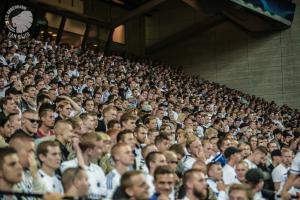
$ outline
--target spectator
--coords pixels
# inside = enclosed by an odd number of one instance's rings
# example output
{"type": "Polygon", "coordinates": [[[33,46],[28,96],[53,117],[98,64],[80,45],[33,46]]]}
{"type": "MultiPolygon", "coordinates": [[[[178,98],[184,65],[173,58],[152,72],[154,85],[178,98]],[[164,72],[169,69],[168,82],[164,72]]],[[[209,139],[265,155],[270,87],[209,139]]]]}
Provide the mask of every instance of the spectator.
{"type": "MultiPolygon", "coordinates": [[[[17,184],[22,181],[23,174],[23,170],[19,160],[19,158],[16,152],[13,148],[7,147],[4,147],[0,148],[0,176],[1,174],[0,181],[0,186],[1,190],[6,191],[12,191],[13,189],[14,184],[17,184]]],[[[2,196],[1,198],[6,198],[6,196],[2,196]]]]}
{"type": "Polygon", "coordinates": [[[65,170],[62,176],[62,181],[64,188],[66,198],[67,197],[86,197],[88,194],[89,184],[88,180],[88,176],[84,169],[77,167],[79,168],[69,168],[65,170]]]}
{"type": "Polygon", "coordinates": [[[148,191],[149,187],[146,182],[146,181],[142,172],[138,171],[130,171],[123,174],[123,175],[120,181],[120,186],[116,192],[114,194],[112,198],[115,199],[130,199],[134,200],[143,199],[149,199],[150,196],[148,191]]]}
{"type": "Polygon", "coordinates": [[[41,162],[41,169],[39,169],[38,174],[46,187],[46,191],[49,192],[58,192],[63,194],[63,187],[61,181],[60,181],[55,173],[56,170],[59,169],[61,162],[61,154],[59,146],[59,144],[54,141],[44,141],[39,144],[37,148],[37,154],[38,158],[41,162]]]}

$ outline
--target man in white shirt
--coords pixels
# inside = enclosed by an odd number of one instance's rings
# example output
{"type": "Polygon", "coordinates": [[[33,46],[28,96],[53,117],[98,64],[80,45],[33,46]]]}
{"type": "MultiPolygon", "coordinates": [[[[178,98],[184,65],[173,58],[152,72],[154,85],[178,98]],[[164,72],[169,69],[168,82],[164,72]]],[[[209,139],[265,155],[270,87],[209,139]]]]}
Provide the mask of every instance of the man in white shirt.
{"type": "Polygon", "coordinates": [[[232,183],[237,183],[235,168],[236,164],[240,161],[242,157],[240,151],[240,150],[235,147],[229,147],[225,150],[224,155],[227,160],[227,163],[223,168],[222,170],[224,175],[223,178],[224,183],[227,185],[234,184],[232,183]]]}
{"type": "Polygon", "coordinates": [[[288,171],[291,165],[292,160],[293,158],[293,154],[292,150],[285,148],[284,147],[281,151],[282,157],[282,163],[273,169],[272,174],[272,178],[274,183],[275,191],[280,192],[284,184],[287,180],[288,175],[288,171]]]}
{"type": "Polygon", "coordinates": [[[112,147],[111,154],[115,164],[115,168],[106,176],[107,196],[110,198],[114,192],[116,188],[120,185],[120,181],[121,177],[124,173],[128,171],[128,169],[134,162],[134,155],[133,155],[131,147],[127,144],[123,143],[118,143],[112,147]]]}
{"type": "Polygon", "coordinates": [[[226,187],[222,179],[223,178],[222,167],[220,163],[218,162],[212,162],[207,165],[207,169],[208,177],[207,181],[206,181],[209,186],[214,193],[217,198],[217,199],[221,200],[228,199],[226,192],[225,193],[226,187]]]}
{"type": "Polygon", "coordinates": [[[281,193],[282,197],[282,199],[291,199],[290,196],[290,194],[288,194],[289,189],[293,186],[295,180],[296,180],[300,173],[300,153],[298,150],[298,152],[294,158],[292,162],[292,164],[289,172],[290,172],[288,179],[283,188],[281,193]]]}
{"type": "Polygon", "coordinates": [[[149,172],[149,174],[146,174],[146,181],[149,186],[149,192],[151,196],[152,196],[155,191],[154,184],[153,185],[154,176],[154,172],[156,168],[160,166],[164,166],[168,164],[167,163],[165,155],[161,152],[152,152],[148,154],[146,158],[146,164],[148,168],[149,172]]]}
{"type": "Polygon", "coordinates": [[[75,168],[79,166],[85,169],[88,176],[89,188],[88,197],[94,199],[99,199],[105,197],[107,192],[106,185],[106,180],[105,175],[102,168],[97,165],[92,163],[93,160],[99,158],[102,152],[102,149],[104,145],[103,142],[98,134],[94,132],[88,133],[82,136],[80,140],[80,148],[82,152],[82,164],[80,158],[77,154],[77,159],[70,160],[62,163],[61,168],[62,174],[66,169],[71,168],[75,168]]]}
{"type": "Polygon", "coordinates": [[[237,183],[242,184],[244,184],[246,182],[245,175],[249,169],[248,164],[243,160],[239,161],[236,165],[235,169],[236,175],[237,183]]]}
{"type": "Polygon", "coordinates": [[[61,161],[61,153],[58,142],[47,140],[49,141],[44,141],[39,144],[37,148],[37,156],[38,158],[41,162],[41,169],[39,169],[38,174],[44,183],[46,187],[46,191],[49,192],[56,192],[64,194],[63,193],[63,187],[61,181],[60,181],[55,173],[56,170],[59,169],[61,161]]]}
{"type": "Polygon", "coordinates": [[[196,160],[199,159],[203,160],[205,162],[206,159],[204,153],[203,148],[201,142],[197,136],[193,135],[187,139],[187,143],[186,145],[188,153],[183,157],[183,171],[185,171],[191,169],[196,160]]]}

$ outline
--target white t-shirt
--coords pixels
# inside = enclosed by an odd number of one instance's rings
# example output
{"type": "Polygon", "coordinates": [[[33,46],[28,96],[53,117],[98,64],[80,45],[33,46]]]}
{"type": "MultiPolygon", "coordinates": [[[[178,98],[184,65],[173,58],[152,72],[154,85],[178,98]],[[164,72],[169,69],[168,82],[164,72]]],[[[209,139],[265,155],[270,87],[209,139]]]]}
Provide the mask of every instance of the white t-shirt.
{"type": "Polygon", "coordinates": [[[223,176],[223,180],[226,185],[229,185],[237,182],[236,179],[236,174],[235,169],[231,166],[227,164],[222,168],[223,176]]]}
{"type": "Polygon", "coordinates": [[[109,173],[107,174],[106,179],[107,195],[108,198],[111,198],[115,190],[120,184],[121,175],[119,173],[116,169],[114,169],[109,173]]]}
{"type": "Polygon", "coordinates": [[[284,184],[287,180],[288,176],[289,167],[285,167],[283,164],[279,164],[278,166],[274,168],[272,172],[272,176],[273,182],[280,182],[280,186],[279,191],[280,192],[284,184]]]}
{"type": "Polygon", "coordinates": [[[38,174],[45,186],[47,192],[58,192],[63,194],[64,193],[62,184],[61,182],[56,175],[52,176],[50,176],[47,174],[41,169],[39,169],[38,172],[38,174]]]}
{"type": "Polygon", "coordinates": [[[292,162],[292,164],[290,170],[291,173],[298,175],[300,174],[300,152],[298,152],[294,158],[292,162]]]}
{"type": "MultiPolygon", "coordinates": [[[[89,166],[85,166],[84,168],[88,176],[89,188],[88,194],[88,198],[95,199],[102,199],[100,198],[106,197],[107,193],[106,182],[106,178],[102,168],[95,164],[91,163],[89,166]]],[[[62,163],[61,168],[61,169],[62,174],[66,169],[70,168],[74,168],[78,167],[78,163],[77,159],[73,159],[73,160],[66,161],[62,163]]]]}

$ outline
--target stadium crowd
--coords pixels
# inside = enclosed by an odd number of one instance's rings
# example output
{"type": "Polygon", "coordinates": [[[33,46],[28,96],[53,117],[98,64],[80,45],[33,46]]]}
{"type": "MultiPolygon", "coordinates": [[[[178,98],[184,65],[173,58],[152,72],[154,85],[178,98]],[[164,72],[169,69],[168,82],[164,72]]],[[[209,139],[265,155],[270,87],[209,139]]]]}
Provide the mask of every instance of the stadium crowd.
{"type": "MultiPolygon", "coordinates": [[[[300,147],[300,112],[285,105],[280,107],[272,102],[195,77],[185,75],[180,68],[171,67],[152,60],[117,54],[105,57],[103,53],[90,50],[85,51],[66,45],[58,45],[48,39],[29,39],[21,40],[9,39],[3,30],[0,35],[0,107],[0,191],[15,191],[27,193],[59,193],[67,197],[87,197],[93,199],[143,199],[227,200],[274,199],[281,193],[286,200],[300,193],[300,156],[297,152],[300,147]]],[[[1,193],[0,199],[15,198],[1,193]]]]}

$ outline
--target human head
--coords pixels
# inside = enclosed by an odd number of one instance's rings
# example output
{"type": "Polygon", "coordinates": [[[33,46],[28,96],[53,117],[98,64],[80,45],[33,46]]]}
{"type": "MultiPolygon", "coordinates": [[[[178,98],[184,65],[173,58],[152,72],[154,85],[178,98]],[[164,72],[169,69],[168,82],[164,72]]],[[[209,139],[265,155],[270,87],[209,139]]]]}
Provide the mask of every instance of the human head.
{"type": "Polygon", "coordinates": [[[58,139],[62,142],[64,143],[71,142],[72,136],[73,138],[73,131],[72,122],[69,120],[60,120],[56,122],[54,128],[54,132],[57,138],[58,139]]]}
{"type": "Polygon", "coordinates": [[[12,188],[13,185],[21,181],[23,176],[23,170],[19,160],[19,158],[15,150],[16,149],[14,149],[10,147],[3,147],[1,148],[0,149],[0,178],[7,186],[12,188]]]}
{"type": "Polygon", "coordinates": [[[160,152],[150,152],[146,157],[146,164],[150,172],[150,173],[154,173],[154,171],[158,166],[162,166],[167,165],[167,163],[166,158],[164,154],[160,152]]]}
{"type": "Polygon", "coordinates": [[[167,163],[170,168],[175,172],[177,167],[177,165],[179,161],[175,152],[174,151],[166,150],[168,151],[163,152],[166,158],[167,163]]]}
{"type": "Polygon", "coordinates": [[[249,168],[247,163],[244,161],[243,160],[239,161],[236,165],[235,170],[237,175],[237,179],[242,183],[246,182],[245,181],[245,176],[249,168]]]}
{"type": "Polygon", "coordinates": [[[252,195],[251,190],[246,186],[248,185],[238,184],[234,184],[230,186],[228,194],[230,200],[250,200],[252,199],[252,195]]]}
{"type": "Polygon", "coordinates": [[[5,139],[10,138],[12,134],[12,131],[9,119],[7,118],[9,117],[2,117],[1,115],[0,120],[0,135],[5,139]]]}
{"type": "Polygon", "coordinates": [[[37,148],[36,153],[38,158],[41,162],[42,166],[42,168],[45,168],[54,172],[55,170],[59,169],[61,162],[61,151],[58,143],[54,141],[48,140],[40,143],[37,148]]]}
{"type": "Polygon", "coordinates": [[[265,158],[266,157],[268,152],[267,151],[266,147],[260,146],[258,146],[253,152],[251,155],[252,159],[253,159],[252,161],[257,165],[258,165],[264,162],[265,158]]]}
{"type": "Polygon", "coordinates": [[[42,125],[52,129],[54,126],[55,122],[54,111],[51,109],[44,109],[39,111],[39,115],[41,122],[42,125]]]}
{"type": "Polygon", "coordinates": [[[72,112],[72,108],[71,103],[67,100],[63,100],[61,101],[57,104],[57,108],[56,109],[59,114],[60,115],[62,119],[66,119],[70,118],[71,112],[72,112]]]}
{"type": "Polygon", "coordinates": [[[62,182],[66,195],[70,194],[72,196],[83,197],[87,196],[89,187],[88,176],[83,168],[69,168],[65,170],[62,175],[62,182]]]}
{"type": "Polygon", "coordinates": [[[205,175],[203,172],[203,171],[195,169],[190,169],[185,172],[183,178],[183,183],[185,190],[186,188],[186,193],[190,193],[196,196],[200,199],[205,199],[207,195],[207,184],[205,179],[205,175]]]}
{"type": "Polygon", "coordinates": [[[134,135],[136,139],[139,144],[144,144],[147,138],[148,130],[148,128],[144,125],[139,125],[135,128],[134,135]]]}
{"type": "Polygon", "coordinates": [[[127,129],[133,131],[134,131],[134,130],[136,126],[136,117],[135,117],[132,115],[128,113],[125,113],[121,116],[120,121],[121,126],[123,129],[127,129]]]}
{"type": "Polygon", "coordinates": [[[17,114],[10,114],[7,116],[10,122],[10,126],[12,130],[12,132],[16,132],[14,131],[21,128],[21,117],[19,113],[15,113],[17,114]]]}
{"type": "Polygon", "coordinates": [[[112,147],[111,152],[112,157],[116,164],[116,165],[120,165],[128,167],[129,166],[133,164],[134,164],[134,156],[131,148],[128,144],[124,143],[117,143],[112,147]]]}
{"type": "Polygon", "coordinates": [[[137,200],[145,200],[150,198],[149,190],[148,192],[149,187],[142,172],[140,171],[129,171],[122,175],[120,182],[120,188],[123,193],[125,193],[128,198],[128,199],[137,200]]]}
{"type": "Polygon", "coordinates": [[[194,135],[190,136],[187,140],[187,145],[186,143],[187,151],[194,157],[198,157],[199,154],[203,153],[203,148],[201,142],[197,136],[194,135]]]}
{"type": "Polygon", "coordinates": [[[39,119],[38,114],[36,111],[31,110],[27,110],[23,112],[21,121],[22,125],[22,129],[26,132],[30,133],[31,134],[35,134],[37,131],[39,123],[39,119]]]}
{"type": "Polygon", "coordinates": [[[98,158],[102,154],[103,142],[101,139],[102,138],[98,135],[100,134],[95,132],[91,132],[81,136],[79,145],[81,149],[83,154],[85,154],[92,160],[98,158]]]}
{"type": "Polygon", "coordinates": [[[155,169],[154,174],[154,183],[155,189],[158,194],[162,194],[167,196],[171,193],[173,189],[175,184],[174,173],[168,166],[159,166],[155,169]]]}
{"type": "Polygon", "coordinates": [[[171,142],[167,136],[163,134],[159,134],[161,135],[156,136],[155,140],[155,144],[157,147],[159,151],[163,152],[167,150],[168,150],[171,145],[171,142]]]}
{"type": "Polygon", "coordinates": [[[287,148],[282,148],[281,152],[282,156],[282,162],[285,166],[289,167],[291,164],[293,159],[293,155],[294,155],[292,150],[291,150],[287,148]]]}
{"type": "Polygon", "coordinates": [[[221,163],[217,162],[212,162],[207,165],[207,171],[208,177],[216,181],[221,181],[223,177],[223,175],[221,163]]]}
{"type": "Polygon", "coordinates": [[[118,144],[120,142],[128,144],[132,149],[132,151],[135,147],[136,142],[133,132],[130,130],[125,129],[125,130],[120,131],[117,136],[117,140],[118,144]]]}
{"type": "Polygon", "coordinates": [[[19,113],[19,110],[16,103],[12,97],[5,97],[1,99],[1,107],[3,111],[5,114],[6,115],[15,113],[19,113]]]}
{"type": "Polygon", "coordinates": [[[109,122],[109,121],[117,118],[117,111],[115,107],[111,106],[108,106],[104,108],[103,110],[103,114],[104,120],[107,122],[105,123],[109,122]]]}
{"type": "Polygon", "coordinates": [[[35,144],[33,138],[25,134],[21,133],[16,133],[12,135],[12,136],[9,143],[9,146],[15,149],[17,153],[20,160],[20,162],[23,168],[28,168],[29,166],[29,159],[31,159],[35,157],[35,144]]]}

